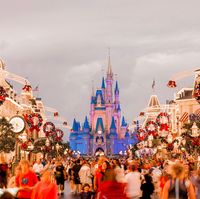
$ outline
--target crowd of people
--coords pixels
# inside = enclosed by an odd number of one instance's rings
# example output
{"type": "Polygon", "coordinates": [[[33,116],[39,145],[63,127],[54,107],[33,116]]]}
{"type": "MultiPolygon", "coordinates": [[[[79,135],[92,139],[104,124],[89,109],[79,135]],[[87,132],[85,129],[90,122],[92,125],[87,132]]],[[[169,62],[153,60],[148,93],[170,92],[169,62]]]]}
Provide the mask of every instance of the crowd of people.
{"type": "Polygon", "coordinates": [[[60,196],[64,195],[65,186],[70,186],[71,194],[81,199],[140,199],[172,199],[174,198],[183,199],[187,198],[192,199],[200,199],[200,170],[199,166],[195,160],[187,159],[172,158],[167,160],[159,159],[154,160],[150,167],[144,167],[144,162],[148,160],[138,159],[136,160],[124,157],[116,158],[110,158],[103,156],[98,157],[89,157],[85,158],[79,157],[70,157],[47,160],[38,158],[32,165],[28,160],[22,159],[17,166],[15,166],[14,172],[11,172],[11,167],[5,161],[1,160],[0,165],[0,188],[5,191],[1,193],[1,198],[38,199],[45,199],[47,198],[56,199],[60,196]],[[14,197],[11,193],[7,191],[10,188],[16,188],[16,196],[14,197]]]}

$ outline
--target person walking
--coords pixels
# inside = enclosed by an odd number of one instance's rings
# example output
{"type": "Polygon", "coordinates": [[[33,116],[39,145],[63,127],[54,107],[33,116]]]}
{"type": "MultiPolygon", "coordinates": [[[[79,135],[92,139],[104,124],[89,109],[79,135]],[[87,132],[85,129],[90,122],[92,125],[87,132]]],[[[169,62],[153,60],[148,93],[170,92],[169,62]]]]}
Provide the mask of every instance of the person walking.
{"type": "Polygon", "coordinates": [[[172,178],[165,183],[161,199],[171,199],[175,198],[184,199],[188,199],[188,197],[191,199],[196,199],[195,192],[192,184],[189,180],[185,178],[186,174],[185,168],[183,164],[179,163],[174,163],[169,167],[169,171],[171,174],[172,178]]]}
{"type": "Polygon", "coordinates": [[[155,187],[154,189],[154,184],[152,182],[152,178],[149,174],[145,174],[144,177],[145,182],[141,185],[141,188],[140,188],[142,192],[142,196],[141,199],[151,199],[151,195],[153,194],[155,187]]]}
{"type": "Polygon", "coordinates": [[[129,170],[127,174],[125,176],[126,182],[127,184],[125,189],[126,191],[127,196],[131,199],[139,199],[141,195],[141,189],[140,191],[141,183],[141,175],[138,171],[135,165],[129,165],[129,170]]]}
{"type": "Polygon", "coordinates": [[[59,161],[56,163],[55,172],[55,177],[58,188],[58,193],[62,195],[64,194],[64,182],[66,179],[66,172],[64,167],[61,161],[59,161]]]}
{"type": "Polygon", "coordinates": [[[53,179],[53,175],[52,171],[48,170],[45,170],[42,175],[41,177],[41,181],[37,183],[32,192],[31,199],[48,199],[46,198],[53,199],[58,199],[58,192],[56,184],[52,181],[55,181],[51,179],[53,179]]]}
{"type": "Polygon", "coordinates": [[[41,163],[41,159],[38,158],[34,164],[33,166],[33,170],[36,174],[38,178],[39,181],[40,179],[40,177],[42,172],[44,168],[43,164],[41,163]]]}
{"type": "Polygon", "coordinates": [[[19,166],[20,164],[21,170],[17,176],[16,177],[16,182],[17,188],[18,186],[20,190],[18,191],[17,198],[22,199],[27,199],[31,198],[32,190],[34,186],[35,186],[38,181],[38,179],[36,175],[30,168],[30,164],[28,160],[21,160],[19,166]]]}

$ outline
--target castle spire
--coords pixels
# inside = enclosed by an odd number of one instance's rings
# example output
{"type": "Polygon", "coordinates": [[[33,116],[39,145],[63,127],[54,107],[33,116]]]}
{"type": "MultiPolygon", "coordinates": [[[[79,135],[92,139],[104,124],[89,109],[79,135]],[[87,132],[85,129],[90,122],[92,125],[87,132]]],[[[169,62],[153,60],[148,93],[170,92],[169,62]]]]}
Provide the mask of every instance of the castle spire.
{"type": "Polygon", "coordinates": [[[95,96],[94,89],[94,81],[92,79],[92,96],[95,96]]]}
{"type": "Polygon", "coordinates": [[[111,76],[113,76],[112,69],[111,61],[110,54],[110,48],[108,48],[108,65],[107,76],[113,77],[111,76]]]}
{"type": "Polygon", "coordinates": [[[115,129],[116,131],[116,127],[114,117],[112,117],[112,121],[111,124],[110,129],[115,129]]]}
{"type": "Polygon", "coordinates": [[[119,81],[116,81],[115,90],[115,94],[117,94],[118,93],[119,94],[118,82],[119,81]]]}
{"type": "Polygon", "coordinates": [[[101,88],[104,89],[105,89],[105,85],[104,76],[102,79],[102,84],[101,88]]]}

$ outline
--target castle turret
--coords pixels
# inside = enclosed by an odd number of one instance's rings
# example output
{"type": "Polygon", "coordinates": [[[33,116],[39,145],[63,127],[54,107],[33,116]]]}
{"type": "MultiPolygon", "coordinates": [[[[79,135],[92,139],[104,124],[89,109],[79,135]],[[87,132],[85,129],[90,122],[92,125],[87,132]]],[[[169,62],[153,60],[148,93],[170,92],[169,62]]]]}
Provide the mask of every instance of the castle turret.
{"type": "Polygon", "coordinates": [[[106,113],[107,117],[106,126],[107,131],[109,131],[109,129],[111,122],[113,111],[113,105],[114,107],[113,100],[113,93],[112,88],[113,80],[113,76],[111,64],[110,59],[110,54],[109,56],[108,63],[108,67],[106,81],[106,101],[105,99],[106,103],[106,113]]]}
{"type": "Polygon", "coordinates": [[[83,127],[83,131],[89,133],[90,129],[89,123],[87,117],[86,115],[83,127]]]}
{"type": "Polygon", "coordinates": [[[123,115],[121,125],[121,130],[119,136],[121,139],[125,138],[125,134],[127,129],[127,124],[123,115]]]}
{"type": "Polygon", "coordinates": [[[115,91],[115,108],[117,111],[120,104],[119,99],[119,92],[118,83],[116,80],[115,91]]]}
{"type": "Polygon", "coordinates": [[[102,80],[102,84],[101,86],[104,102],[105,100],[105,81],[103,76],[102,80]]]}

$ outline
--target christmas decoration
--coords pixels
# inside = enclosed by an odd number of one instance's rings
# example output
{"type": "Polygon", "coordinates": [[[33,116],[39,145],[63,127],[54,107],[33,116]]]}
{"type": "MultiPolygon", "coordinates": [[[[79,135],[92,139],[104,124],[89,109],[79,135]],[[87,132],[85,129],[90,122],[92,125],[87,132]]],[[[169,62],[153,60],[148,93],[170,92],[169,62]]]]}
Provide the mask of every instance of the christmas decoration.
{"type": "Polygon", "coordinates": [[[177,87],[176,82],[172,80],[169,80],[168,84],[166,85],[170,88],[174,88],[177,87]]]}
{"type": "Polygon", "coordinates": [[[27,142],[25,142],[21,144],[21,150],[25,150],[29,147],[28,146],[27,142]]]}
{"type": "Polygon", "coordinates": [[[147,133],[145,132],[146,131],[140,128],[138,131],[138,133],[136,134],[139,141],[144,141],[146,139],[147,135],[147,133]]]}
{"type": "Polygon", "coordinates": [[[193,121],[197,121],[200,120],[200,117],[197,115],[193,113],[189,115],[189,120],[195,122],[193,121]]]}
{"type": "Polygon", "coordinates": [[[1,106],[4,102],[7,96],[8,96],[5,90],[1,85],[0,87],[0,104],[1,106]]]}
{"type": "Polygon", "coordinates": [[[56,139],[54,140],[58,142],[63,140],[62,139],[62,138],[64,134],[62,130],[58,129],[56,129],[55,132],[56,133],[54,139],[56,139]]]}
{"type": "Polygon", "coordinates": [[[199,104],[200,102],[200,76],[198,73],[195,80],[195,81],[193,93],[194,98],[196,99],[199,104]]]}
{"type": "Polygon", "coordinates": [[[0,118],[0,152],[10,153],[8,152],[14,151],[15,147],[16,138],[16,134],[11,130],[13,129],[12,124],[11,124],[3,117],[4,118],[0,118]]]}
{"type": "Polygon", "coordinates": [[[38,133],[40,130],[40,128],[42,125],[43,120],[40,114],[36,113],[31,113],[33,114],[25,115],[24,116],[24,117],[29,127],[31,132],[34,130],[36,130],[38,133]]]}
{"type": "Polygon", "coordinates": [[[55,131],[55,125],[51,122],[46,122],[43,127],[43,130],[46,136],[47,137],[54,133],[55,131]]]}
{"type": "Polygon", "coordinates": [[[32,87],[31,86],[26,84],[27,85],[23,85],[25,86],[21,89],[26,92],[30,92],[32,89],[32,87]]]}
{"type": "Polygon", "coordinates": [[[157,125],[158,123],[160,134],[161,132],[161,136],[166,136],[166,134],[169,130],[169,116],[166,112],[162,112],[157,116],[156,121],[157,125]]]}
{"type": "Polygon", "coordinates": [[[149,121],[148,123],[147,121],[145,128],[146,132],[150,135],[153,135],[155,138],[158,134],[157,131],[158,130],[158,126],[157,123],[156,123],[153,121],[149,121]]]}

